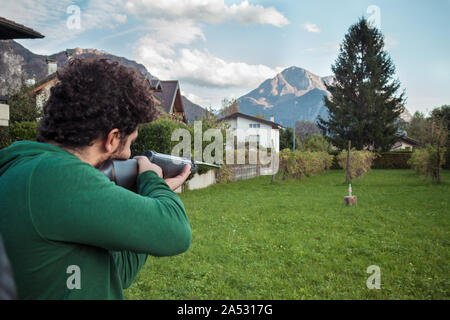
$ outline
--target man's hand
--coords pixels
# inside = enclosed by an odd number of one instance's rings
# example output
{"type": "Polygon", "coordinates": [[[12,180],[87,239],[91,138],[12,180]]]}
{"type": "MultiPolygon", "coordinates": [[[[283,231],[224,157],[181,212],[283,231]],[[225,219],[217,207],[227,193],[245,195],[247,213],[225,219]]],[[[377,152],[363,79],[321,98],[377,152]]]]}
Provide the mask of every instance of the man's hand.
{"type": "Polygon", "coordinates": [[[171,189],[172,190],[174,190],[181,186],[183,184],[190,174],[191,165],[187,164],[184,168],[182,173],[176,177],[170,178],[165,179],[166,182],[171,189]]]}
{"type": "Polygon", "coordinates": [[[138,164],[138,175],[139,175],[144,172],[149,171],[154,171],[161,178],[163,177],[163,173],[161,167],[149,161],[149,159],[145,156],[136,156],[132,159],[136,159],[138,164]]]}

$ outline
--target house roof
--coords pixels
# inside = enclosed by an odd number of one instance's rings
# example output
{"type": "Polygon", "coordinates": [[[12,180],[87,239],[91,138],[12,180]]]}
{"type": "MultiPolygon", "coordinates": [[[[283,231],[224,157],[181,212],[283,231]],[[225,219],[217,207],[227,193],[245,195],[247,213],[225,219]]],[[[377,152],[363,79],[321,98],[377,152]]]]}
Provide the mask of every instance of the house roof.
{"type": "Polygon", "coordinates": [[[36,31],[23,25],[17,23],[13,21],[0,17],[0,40],[17,39],[41,38],[45,36],[36,31]]]}
{"type": "Polygon", "coordinates": [[[161,106],[166,113],[170,114],[173,110],[173,106],[175,102],[177,92],[179,88],[179,84],[177,80],[173,80],[171,81],[160,81],[161,89],[161,91],[154,94],[159,101],[161,101],[161,106]]]}
{"type": "Polygon", "coordinates": [[[161,81],[156,79],[151,79],[153,80],[149,80],[151,87],[155,92],[160,92],[162,90],[161,81]]]}
{"type": "Polygon", "coordinates": [[[278,129],[283,128],[283,126],[277,123],[263,119],[252,116],[238,112],[237,112],[230,115],[218,119],[218,121],[222,121],[226,120],[235,119],[239,117],[243,118],[268,125],[274,127],[272,128],[278,129]]]}
{"type": "Polygon", "coordinates": [[[57,80],[57,75],[56,73],[52,73],[45,78],[36,83],[31,89],[31,92],[35,93],[39,91],[48,85],[52,83],[57,80]]]}
{"type": "Polygon", "coordinates": [[[416,140],[409,137],[405,135],[406,136],[402,136],[400,140],[403,140],[405,142],[415,146],[419,144],[420,143],[416,140]]]}

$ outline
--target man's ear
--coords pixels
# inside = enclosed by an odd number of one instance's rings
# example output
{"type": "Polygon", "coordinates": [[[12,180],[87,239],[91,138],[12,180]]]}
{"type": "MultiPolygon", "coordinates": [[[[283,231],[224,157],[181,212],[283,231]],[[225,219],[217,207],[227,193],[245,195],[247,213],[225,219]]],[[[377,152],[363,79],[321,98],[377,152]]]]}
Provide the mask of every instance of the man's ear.
{"type": "Polygon", "coordinates": [[[111,130],[107,136],[104,145],[105,151],[108,153],[112,153],[117,149],[120,144],[120,133],[118,129],[116,128],[112,130],[111,130]]]}

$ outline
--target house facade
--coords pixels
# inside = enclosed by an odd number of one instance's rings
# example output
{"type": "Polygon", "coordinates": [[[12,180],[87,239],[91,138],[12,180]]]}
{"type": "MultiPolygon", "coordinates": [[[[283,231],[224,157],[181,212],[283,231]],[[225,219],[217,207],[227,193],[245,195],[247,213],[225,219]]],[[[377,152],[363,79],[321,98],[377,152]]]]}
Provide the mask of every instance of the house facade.
{"type": "Polygon", "coordinates": [[[402,136],[399,141],[397,141],[391,149],[391,151],[402,150],[404,150],[413,151],[414,147],[415,147],[419,144],[418,141],[415,140],[406,136],[402,136]]]}
{"type": "Polygon", "coordinates": [[[267,148],[273,148],[274,151],[279,152],[280,144],[280,131],[283,127],[279,124],[275,123],[272,115],[270,120],[262,119],[245,114],[237,112],[219,119],[219,121],[224,122],[228,124],[235,142],[239,143],[256,142],[261,146],[267,148]]]}

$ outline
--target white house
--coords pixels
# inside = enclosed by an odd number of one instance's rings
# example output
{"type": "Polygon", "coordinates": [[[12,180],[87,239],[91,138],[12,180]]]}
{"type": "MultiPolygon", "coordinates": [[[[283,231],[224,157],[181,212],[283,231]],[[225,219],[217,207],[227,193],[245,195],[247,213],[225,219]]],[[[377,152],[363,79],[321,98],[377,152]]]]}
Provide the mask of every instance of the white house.
{"type": "Polygon", "coordinates": [[[399,141],[394,144],[394,145],[391,149],[391,151],[400,150],[406,150],[413,151],[413,150],[417,145],[418,147],[419,142],[405,135],[406,136],[402,136],[399,141]]]}
{"type": "Polygon", "coordinates": [[[274,122],[274,116],[271,117],[270,121],[245,114],[237,112],[219,119],[219,121],[226,121],[230,126],[229,130],[231,130],[235,141],[239,143],[244,143],[253,141],[257,141],[260,146],[267,148],[273,148],[274,151],[279,152],[280,142],[279,143],[280,136],[279,132],[282,127],[281,125],[274,122]]]}
{"type": "Polygon", "coordinates": [[[0,96],[0,126],[9,126],[9,111],[8,98],[5,96],[0,96]]]}

